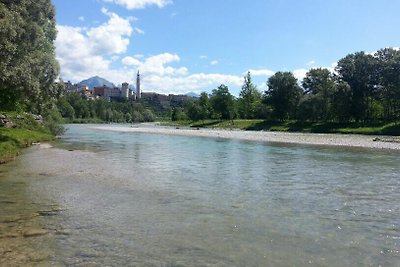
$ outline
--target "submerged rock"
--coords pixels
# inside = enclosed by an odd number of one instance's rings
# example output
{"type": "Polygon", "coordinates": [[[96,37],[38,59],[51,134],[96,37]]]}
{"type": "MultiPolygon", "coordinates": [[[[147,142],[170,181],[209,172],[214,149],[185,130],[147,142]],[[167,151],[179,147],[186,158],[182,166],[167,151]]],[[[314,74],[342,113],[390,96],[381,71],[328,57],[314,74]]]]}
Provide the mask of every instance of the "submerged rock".
{"type": "Polygon", "coordinates": [[[48,234],[48,231],[44,229],[29,229],[25,231],[24,230],[23,236],[26,237],[31,237],[40,236],[48,234]]]}

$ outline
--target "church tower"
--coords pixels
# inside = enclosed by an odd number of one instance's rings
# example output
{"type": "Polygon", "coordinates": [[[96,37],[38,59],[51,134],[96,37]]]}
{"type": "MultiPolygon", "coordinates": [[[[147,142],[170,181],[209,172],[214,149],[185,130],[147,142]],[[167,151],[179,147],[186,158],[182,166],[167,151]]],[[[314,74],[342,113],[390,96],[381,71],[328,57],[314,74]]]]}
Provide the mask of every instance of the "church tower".
{"type": "Polygon", "coordinates": [[[136,95],[137,99],[140,99],[141,98],[141,94],[140,81],[140,75],[139,70],[137,74],[136,85],[136,95]]]}

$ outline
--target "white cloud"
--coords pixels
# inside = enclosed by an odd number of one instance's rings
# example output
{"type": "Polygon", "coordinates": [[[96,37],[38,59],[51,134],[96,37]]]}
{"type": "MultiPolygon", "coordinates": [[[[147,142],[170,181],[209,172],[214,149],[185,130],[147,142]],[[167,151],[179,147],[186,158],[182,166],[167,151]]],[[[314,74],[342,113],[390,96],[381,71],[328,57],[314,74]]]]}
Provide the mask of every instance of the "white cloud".
{"type": "Polygon", "coordinates": [[[78,19],[78,20],[83,22],[84,20],[85,22],[85,17],[84,16],[80,16],[78,19]]]}
{"type": "Polygon", "coordinates": [[[172,1],[168,0],[103,0],[106,2],[112,3],[123,6],[124,7],[130,10],[137,9],[142,9],[148,6],[156,5],[160,8],[162,8],[167,5],[172,3],[172,1]]]}
{"type": "Polygon", "coordinates": [[[214,73],[210,74],[201,73],[189,74],[189,70],[185,67],[173,67],[171,64],[180,62],[180,57],[176,54],[164,53],[157,55],[148,57],[141,61],[135,57],[126,57],[122,60],[123,64],[139,69],[143,76],[142,81],[144,91],[154,91],[167,94],[172,93],[186,93],[190,91],[199,92],[204,90],[208,90],[213,87],[215,88],[221,84],[225,84],[229,86],[241,86],[243,82],[243,78],[239,76],[214,73]]]}
{"type": "Polygon", "coordinates": [[[190,73],[187,67],[180,65],[181,57],[176,53],[164,53],[148,56],[138,54],[131,56],[126,54],[132,36],[136,30],[132,25],[134,20],[130,18],[123,18],[114,13],[110,12],[106,9],[102,9],[102,13],[107,17],[107,21],[97,26],[87,28],[57,25],[58,35],[55,43],[57,56],[61,69],[61,78],[75,82],[97,75],[105,78],[117,84],[124,82],[134,84],[138,68],[142,74],[142,86],[144,91],[155,91],[161,93],[180,93],[208,91],[222,84],[232,87],[242,85],[243,77],[234,75],[214,73],[190,73]]]}
{"type": "Polygon", "coordinates": [[[125,65],[132,66],[140,66],[142,63],[136,58],[128,56],[129,57],[126,57],[122,59],[122,63],[125,65]]]}
{"type": "Polygon", "coordinates": [[[265,69],[257,69],[259,70],[253,69],[249,69],[249,70],[243,73],[243,75],[246,75],[248,71],[249,71],[252,76],[271,76],[275,74],[275,72],[271,70],[265,69]]]}
{"type": "Polygon", "coordinates": [[[306,73],[310,70],[304,69],[297,69],[293,71],[293,74],[298,80],[300,82],[303,80],[306,75],[306,73]]]}
{"type": "Polygon", "coordinates": [[[134,30],[135,33],[140,34],[145,34],[145,32],[141,29],[137,27],[135,27],[134,30]]]}
{"type": "Polygon", "coordinates": [[[133,32],[130,19],[125,19],[120,17],[114,13],[109,12],[105,9],[101,9],[104,15],[108,16],[108,21],[96,27],[88,28],[74,27],[57,25],[58,35],[55,43],[56,47],[57,59],[59,60],[61,68],[61,77],[77,81],[87,78],[91,76],[103,74],[107,72],[112,61],[117,55],[125,52],[130,42],[129,38],[133,32]]]}
{"type": "Polygon", "coordinates": [[[107,9],[103,8],[101,12],[109,17],[108,22],[101,25],[97,27],[89,29],[86,34],[90,42],[89,43],[92,47],[93,51],[97,54],[118,54],[126,52],[128,46],[130,42],[129,37],[132,35],[133,29],[131,25],[130,19],[125,19],[118,16],[117,14],[109,12],[107,9]]]}
{"type": "Polygon", "coordinates": [[[205,55],[202,55],[198,58],[205,60],[203,59],[207,59],[209,57],[205,55]]]}
{"type": "Polygon", "coordinates": [[[219,64],[219,61],[218,60],[214,60],[210,62],[211,65],[215,65],[219,64]]]}
{"type": "Polygon", "coordinates": [[[243,82],[242,77],[232,75],[218,74],[212,74],[198,73],[190,75],[175,77],[168,76],[148,75],[144,74],[143,82],[146,86],[146,89],[150,91],[155,90],[158,88],[157,92],[164,93],[186,93],[190,91],[196,92],[200,92],[206,90],[210,88],[217,88],[220,84],[224,84],[228,86],[241,86],[243,82]]]}
{"type": "Polygon", "coordinates": [[[312,60],[306,63],[308,64],[305,65],[309,66],[312,66],[316,64],[316,61],[312,60]]]}

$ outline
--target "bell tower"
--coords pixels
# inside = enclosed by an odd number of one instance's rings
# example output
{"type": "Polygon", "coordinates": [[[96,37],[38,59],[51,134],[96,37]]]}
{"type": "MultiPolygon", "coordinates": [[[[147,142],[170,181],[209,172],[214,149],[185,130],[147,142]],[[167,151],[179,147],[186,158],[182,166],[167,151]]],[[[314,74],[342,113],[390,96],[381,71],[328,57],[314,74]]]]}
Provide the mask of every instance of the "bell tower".
{"type": "Polygon", "coordinates": [[[141,90],[140,85],[141,87],[140,80],[140,76],[139,69],[137,73],[136,84],[136,95],[137,99],[141,99],[141,90]]]}

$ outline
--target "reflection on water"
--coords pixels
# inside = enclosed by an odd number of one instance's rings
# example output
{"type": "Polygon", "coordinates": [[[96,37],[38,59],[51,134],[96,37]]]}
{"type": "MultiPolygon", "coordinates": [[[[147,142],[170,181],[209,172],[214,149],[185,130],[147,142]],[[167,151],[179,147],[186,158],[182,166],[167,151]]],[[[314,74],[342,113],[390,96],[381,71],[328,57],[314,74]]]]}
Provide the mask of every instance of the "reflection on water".
{"type": "Polygon", "coordinates": [[[362,149],[277,145],[227,140],[139,134],[93,130],[86,126],[71,126],[58,148],[44,149],[37,147],[30,149],[15,164],[0,166],[0,259],[0,266],[9,263],[48,264],[74,266],[100,265],[119,266],[340,266],[368,265],[398,266],[400,262],[400,179],[399,152],[362,149]]]}

